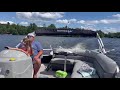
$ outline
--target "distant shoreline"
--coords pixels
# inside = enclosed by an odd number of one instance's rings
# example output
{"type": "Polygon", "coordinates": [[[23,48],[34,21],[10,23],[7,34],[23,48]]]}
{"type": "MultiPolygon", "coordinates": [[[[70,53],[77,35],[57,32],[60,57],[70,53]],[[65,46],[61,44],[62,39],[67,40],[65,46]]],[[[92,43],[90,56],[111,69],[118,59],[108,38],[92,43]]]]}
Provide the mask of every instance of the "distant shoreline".
{"type": "Polygon", "coordinates": [[[65,37],[96,37],[96,33],[98,33],[102,39],[102,37],[111,38],[120,38],[120,32],[111,33],[113,32],[104,33],[102,30],[96,30],[96,31],[88,29],[80,28],[70,28],[66,26],[61,28],[57,28],[54,24],[52,24],[47,27],[36,27],[38,26],[34,23],[30,23],[30,25],[28,26],[22,26],[18,24],[17,25],[15,24],[10,25],[9,21],[7,24],[0,24],[0,35],[27,35],[28,33],[35,32],[37,36],[53,36],[62,37],[60,36],[65,37]]]}
{"type": "MultiPolygon", "coordinates": [[[[36,35],[36,36],[51,36],[51,37],[84,37],[84,38],[88,38],[89,37],[89,38],[96,38],[96,37],[92,37],[92,36],[80,36],[80,35],[72,35],[72,36],[69,35],[67,36],[67,35],[36,35]]],[[[118,37],[101,37],[101,38],[118,38],[119,39],[118,37]]],[[[0,35],[10,35],[11,36],[12,34],[0,34],[0,35]]],[[[26,36],[26,35],[20,35],[20,36],[26,36]]],[[[17,35],[13,35],[13,36],[17,36],[17,35]]],[[[19,35],[18,36],[19,36],[19,35]]]]}
{"type": "MultiPolygon", "coordinates": [[[[57,37],[55,36],[60,37],[93,37],[91,36],[86,36],[74,35],[35,35],[38,36],[48,36],[57,37]]],[[[13,35],[11,34],[0,34],[1,35],[13,35]]],[[[25,36],[27,35],[22,35],[25,36]]]]}

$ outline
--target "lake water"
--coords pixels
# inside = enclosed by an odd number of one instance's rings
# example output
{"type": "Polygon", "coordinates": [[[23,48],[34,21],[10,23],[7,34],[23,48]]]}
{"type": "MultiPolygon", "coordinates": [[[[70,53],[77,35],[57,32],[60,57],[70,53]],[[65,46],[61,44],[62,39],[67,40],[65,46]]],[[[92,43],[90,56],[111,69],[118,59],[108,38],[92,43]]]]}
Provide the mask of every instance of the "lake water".
{"type": "MultiPolygon", "coordinates": [[[[36,40],[40,41],[44,49],[45,48],[50,48],[50,44],[53,48],[59,48],[60,45],[63,48],[67,49],[78,50],[78,51],[82,49],[90,49],[88,50],[98,49],[98,42],[96,38],[90,38],[86,37],[88,38],[78,37],[58,37],[54,36],[56,37],[52,36],[36,36],[36,40]]],[[[114,38],[102,38],[103,42],[105,46],[105,48],[107,51],[112,50],[106,54],[109,57],[116,61],[120,67],[120,39],[114,38]]],[[[15,47],[21,40],[22,39],[26,36],[23,35],[0,35],[0,51],[5,49],[3,48],[6,46],[8,46],[15,47]]]]}

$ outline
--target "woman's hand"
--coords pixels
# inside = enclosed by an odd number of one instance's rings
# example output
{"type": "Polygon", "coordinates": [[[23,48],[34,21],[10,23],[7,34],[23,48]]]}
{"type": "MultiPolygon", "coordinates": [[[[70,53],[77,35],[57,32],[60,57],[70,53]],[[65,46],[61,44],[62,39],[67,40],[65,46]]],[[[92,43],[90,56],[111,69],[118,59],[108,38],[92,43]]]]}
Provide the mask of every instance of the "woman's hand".
{"type": "Polygon", "coordinates": [[[27,52],[25,52],[27,56],[29,56],[31,55],[27,52]]]}
{"type": "Polygon", "coordinates": [[[29,56],[31,55],[27,52],[21,49],[20,51],[24,52],[27,56],[29,56]]]}

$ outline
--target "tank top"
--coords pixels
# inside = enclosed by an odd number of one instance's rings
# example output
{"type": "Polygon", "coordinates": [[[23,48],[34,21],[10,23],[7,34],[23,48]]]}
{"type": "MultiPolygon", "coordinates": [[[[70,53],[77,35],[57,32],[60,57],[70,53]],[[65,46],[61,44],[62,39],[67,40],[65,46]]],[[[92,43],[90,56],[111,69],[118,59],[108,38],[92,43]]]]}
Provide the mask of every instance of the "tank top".
{"type": "MultiPolygon", "coordinates": [[[[32,54],[32,50],[29,50],[28,52],[31,57],[32,54]]],[[[27,52],[27,50],[24,46],[24,48],[20,48],[23,50],[27,52]]]]}

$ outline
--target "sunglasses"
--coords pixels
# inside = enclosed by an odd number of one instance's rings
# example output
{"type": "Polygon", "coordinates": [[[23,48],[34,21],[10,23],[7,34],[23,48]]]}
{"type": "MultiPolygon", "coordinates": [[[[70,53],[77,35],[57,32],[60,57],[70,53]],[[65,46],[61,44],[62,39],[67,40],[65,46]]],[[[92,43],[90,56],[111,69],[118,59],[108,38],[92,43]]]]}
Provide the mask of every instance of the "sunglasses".
{"type": "Polygon", "coordinates": [[[34,37],[32,36],[26,36],[29,38],[34,37]]]}

